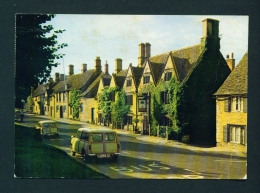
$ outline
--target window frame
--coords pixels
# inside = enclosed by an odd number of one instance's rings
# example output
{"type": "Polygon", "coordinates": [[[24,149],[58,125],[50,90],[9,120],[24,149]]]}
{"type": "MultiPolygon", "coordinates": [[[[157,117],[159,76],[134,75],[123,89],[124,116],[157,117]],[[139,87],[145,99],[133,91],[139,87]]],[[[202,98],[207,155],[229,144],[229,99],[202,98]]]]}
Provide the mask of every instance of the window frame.
{"type": "Polygon", "coordinates": [[[143,84],[147,84],[150,83],[150,75],[148,76],[143,76],[143,84]]]}

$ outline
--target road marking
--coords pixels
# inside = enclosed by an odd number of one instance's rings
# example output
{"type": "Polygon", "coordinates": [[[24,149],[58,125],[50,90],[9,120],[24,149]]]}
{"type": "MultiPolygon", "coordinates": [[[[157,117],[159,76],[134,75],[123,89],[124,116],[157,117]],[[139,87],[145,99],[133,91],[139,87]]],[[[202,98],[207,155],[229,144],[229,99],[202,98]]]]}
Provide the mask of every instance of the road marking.
{"type": "Polygon", "coordinates": [[[198,174],[202,174],[201,173],[191,170],[187,169],[184,169],[184,170],[198,174]]]}

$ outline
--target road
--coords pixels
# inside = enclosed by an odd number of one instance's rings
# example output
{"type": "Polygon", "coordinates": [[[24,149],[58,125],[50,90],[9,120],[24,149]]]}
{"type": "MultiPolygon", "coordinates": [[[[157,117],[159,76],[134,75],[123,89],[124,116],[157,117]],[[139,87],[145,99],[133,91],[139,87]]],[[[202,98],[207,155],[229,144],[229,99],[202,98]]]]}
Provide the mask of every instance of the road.
{"type": "MultiPolygon", "coordinates": [[[[122,148],[121,154],[116,162],[109,160],[99,159],[87,164],[87,166],[114,179],[176,179],[242,179],[246,173],[246,158],[224,155],[213,153],[197,151],[175,147],[160,145],[154,143],[137,140],[137,135],[120,132],[118,133],[122,148]]],[[[58,138],[43,139],[44,142],[59,148],[70,154],[70,136],[76,134],[78,128],[83,126],[94,127],[98,126],[88,124],[84,125],[59,122],[58,123],[60,134],[58,138]]],[[[26,116],[25,124],[29,126],[33,126],[40,120],[44,118],[35,116],[26,116]]],[[[81,156],[77,154],[72,158],[84,164],[81,156]]]]}

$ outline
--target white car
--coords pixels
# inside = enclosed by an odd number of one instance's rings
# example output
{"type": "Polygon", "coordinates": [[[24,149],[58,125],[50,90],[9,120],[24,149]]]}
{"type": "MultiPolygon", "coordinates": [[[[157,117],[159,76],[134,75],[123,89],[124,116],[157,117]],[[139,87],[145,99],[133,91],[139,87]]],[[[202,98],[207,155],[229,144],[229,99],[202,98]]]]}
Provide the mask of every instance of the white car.
{"type": "Polygon", "coordinates": [[[53,135],[58,136],[59,134],[59,130],[55,121],[50,120],[46,120],[44,121],[39,121],[37,125],[36,124],[36,129],[39,129],[40,130],[40,134],[46,136],[53,135]]]}

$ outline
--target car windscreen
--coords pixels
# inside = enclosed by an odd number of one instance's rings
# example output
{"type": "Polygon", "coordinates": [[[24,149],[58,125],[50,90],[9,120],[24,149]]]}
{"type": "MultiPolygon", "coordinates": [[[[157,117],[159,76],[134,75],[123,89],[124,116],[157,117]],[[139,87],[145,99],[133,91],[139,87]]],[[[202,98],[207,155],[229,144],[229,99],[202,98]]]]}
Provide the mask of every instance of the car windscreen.
{"type": "Polygon", "coordinates": [[[93,133],[92,136],[92,141],[95,142],[99,142],[103,141],[103,138],[102,133],[93,133]]]}
{"type": "Polygon", "coordinates": [[[54,123],[49,123],[49,126],[52,127],[56,127],[56,124],[54,123]]]}
{"type": "Polygon", "coordinates": [[[115,141],[115,134],[113,133],[105,133],[105,140],[108,141],[115,141]]]}

